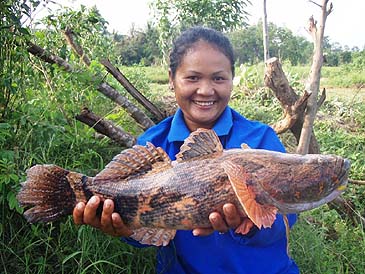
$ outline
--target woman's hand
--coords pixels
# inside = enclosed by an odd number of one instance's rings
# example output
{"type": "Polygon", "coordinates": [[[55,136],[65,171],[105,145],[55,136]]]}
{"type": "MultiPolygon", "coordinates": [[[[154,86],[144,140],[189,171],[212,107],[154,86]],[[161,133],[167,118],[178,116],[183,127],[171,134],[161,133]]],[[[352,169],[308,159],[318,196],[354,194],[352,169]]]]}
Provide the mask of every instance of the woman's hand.
{"type": "Polygon", "coordinates": [[[119,214],[114,212],[114,204],[112,200],[108,199],[104,201],[101,217],[97,216],[96,212],[98,207],[100,203],[100,198],[97,196],[93,196],[86,204],[82,202],[77,204],[73,211],[73,217],[75,224],[79,225],[86,224],[101,230],[104,233],[112,236],[119,237],[126,237],[130,236],[133,232],[125,226],[119,214]]]}
{"type": "Polygon", "coordinates": [[[217,212],[213,212],[209,215],[209,219],[212,225],[212,228],[197,228],[193,230],[193,235],[198,236],[206,236],[212,233],[216,230],[221,233],[225,233],[230,229],[239,229],[239,234],[247,234],[253,226],[253,223],[247,218],[242,219],[234,204],[228,203],[223,206],[223,210],[224,216],[217,212]]]}

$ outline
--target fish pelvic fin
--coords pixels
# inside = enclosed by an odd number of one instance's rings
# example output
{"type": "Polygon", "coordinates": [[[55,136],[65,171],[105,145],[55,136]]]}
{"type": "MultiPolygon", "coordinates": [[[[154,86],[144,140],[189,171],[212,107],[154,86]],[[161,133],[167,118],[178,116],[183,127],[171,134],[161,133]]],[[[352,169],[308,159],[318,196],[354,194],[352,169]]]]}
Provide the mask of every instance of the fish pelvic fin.
{"type": "Polygon", "coordinates": [[[260,229],[263,227],[266,228],[271,227],[274,222],[276,218],[277,208],[273,206],[269,205],[261,205],[255,200],[256,196],[251,187],[247,183],[248,175],[245,171],[244,168],[230,161],[226,161],[222,163],[224,170],[228,176],[233,189],[236,194],[239,201],[243,208],[244,208],[245,212],[252,222],[260,229]]]}
{"type": "Polygon", "coordinates": [[[87,193],[84,192],[83,185],[91,180],[91,178],[79,173],[69,171],[54,165],[36,165],[27,170],[27,180],[21,184],[21,189],[17,195],[17,199],[20,205],[27,208],[31,207],[24,212],[24,215],[28,222],[32,223],[41,222],[49,222],[57,220],[63,216],[66,216],[72,214],[73,209],[77,202],[82,201],[87,201],[87,193]]]}
{"type": "Polygon", "coordinates": [[[127,178],[132,177],[142,176],[146,174],[156,173],[171,168],[171,160],[164,150],[160,147],[156,147],[151,143],[147,142],[146,146],[137,145],[123,151],[114,157],[110,163],[99,173],[94,177],[93,183],[102,183],[106,181],[120,181],[127,178]]]}
{"type": "Polygon", "coordinates": [[[181,162],[197,158],[201,158],[205,156],[209,156],[210,157],[215,154],[219,154],[223,151],[223,147],[219,139],[214,130],[200,128],[190,134],[188,138],[185,140],[183,145],[181,146],[180,151],[176,156],[176,161],[181,162]]]}
{"type": "Polygon", "coordinates": [[[175,237],[176,231],[176,230],[169,229],[151,228],[147,227],[143,227],[133,231],[133,233],[130,237],[136,240],[142,244],[145,244],[157,246],[167,246],[171,240],[175,237]]]}

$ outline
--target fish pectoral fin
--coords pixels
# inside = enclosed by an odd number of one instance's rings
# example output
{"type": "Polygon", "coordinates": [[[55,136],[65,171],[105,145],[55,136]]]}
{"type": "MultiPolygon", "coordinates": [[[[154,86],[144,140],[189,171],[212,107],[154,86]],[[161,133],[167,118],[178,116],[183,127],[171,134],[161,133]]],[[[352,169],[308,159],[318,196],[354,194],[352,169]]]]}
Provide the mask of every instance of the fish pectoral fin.
{"type": "Polygon", "coordinates": [[[223,152],[223,147],[219,139],[214,130],[200,128],[190,134],[189,137],[185,140],[183,145],[181,146],[180,151],[176,156],[176,161],[179,162],[185,161],[206,156],[211,156],[215,154],[219,154],[223,152]]]}
{"type": "Polygon", "coordinates": [[[271,226],[274,222],[276,218],[277,208],[273,206],[269,205],[261,205],[255,200],[256,196],[250,187],[246,184],[248,176],[243,167],[234,163],[230,161],[224,161],[222,165],[236,194],[238,199],[245,211],[247,215],[256,226],[260,229],[262,227],[266,228],[271,226]]]}
{"type": "Polygon", "coordinates": [[[142,244],[152,245],[157,246],[167,246],[171,240],[175,237],[176,231],[177,230],[169,229],[151,228],[147,227],[143,227],[133,231],[133,233],[130,237],[136,240],[142,244]]]}

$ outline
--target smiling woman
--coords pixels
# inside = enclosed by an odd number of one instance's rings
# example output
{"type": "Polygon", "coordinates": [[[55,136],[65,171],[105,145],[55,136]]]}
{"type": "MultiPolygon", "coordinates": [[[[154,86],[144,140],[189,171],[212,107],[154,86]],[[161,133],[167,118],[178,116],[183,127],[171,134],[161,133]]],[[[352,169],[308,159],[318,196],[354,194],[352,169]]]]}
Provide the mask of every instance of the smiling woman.
{"type": "Polygon", "coordinates": [[[222,113],[229,101],[233,85],[232,80],[233,76],[229,59],[219,50],[214,46],[204,41],[199,41],[185,53],[186,57],[183,58],[177,70],[170,69],[169,74],[170,85],[175,92],[176,101],[184,114],[186,124],[191,131],[195,131],[198,127],[211,128],[222,113]]]}

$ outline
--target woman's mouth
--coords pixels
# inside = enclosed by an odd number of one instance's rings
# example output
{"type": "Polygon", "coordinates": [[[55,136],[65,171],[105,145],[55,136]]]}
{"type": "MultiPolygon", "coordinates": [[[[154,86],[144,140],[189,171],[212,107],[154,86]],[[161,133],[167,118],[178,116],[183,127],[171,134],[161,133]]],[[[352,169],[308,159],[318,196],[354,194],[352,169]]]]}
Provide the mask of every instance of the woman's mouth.
{"type": "Polygon", "coordinates": [[[216,102],[214,101],[199,101],[193,100],[194,103],[200,106],[205,107],[211,106],[216,102]]]}

